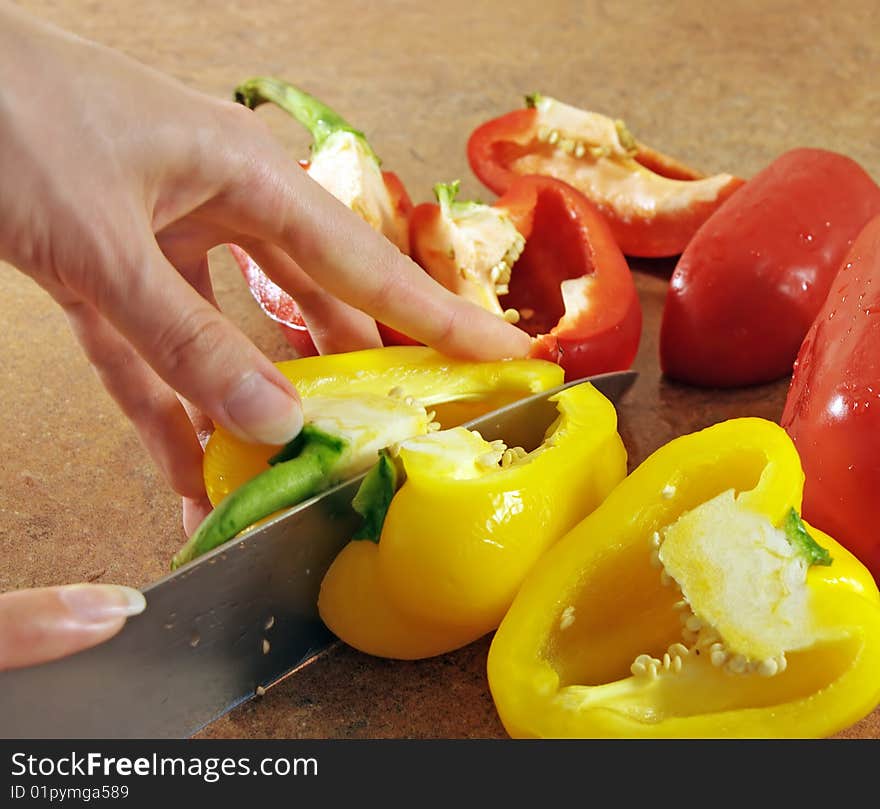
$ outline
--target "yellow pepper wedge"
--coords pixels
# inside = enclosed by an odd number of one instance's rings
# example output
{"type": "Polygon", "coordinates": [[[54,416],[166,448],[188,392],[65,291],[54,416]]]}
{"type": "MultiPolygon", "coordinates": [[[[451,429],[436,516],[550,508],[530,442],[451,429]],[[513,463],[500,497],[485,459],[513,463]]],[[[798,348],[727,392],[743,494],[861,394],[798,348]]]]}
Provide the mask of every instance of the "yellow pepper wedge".
{"type": "Polygon", "coordinates": [[[505,728],[513,737],[816,737],[830,735],[868,714],[880,701],[880,598],[870,572],[837,542],[798,520],[804,477],[795,447],[780,427],[762,419],[734,419],[673,441],[653,454],[611,493],[602,505],[561,539],[532,569],[494,638],[487,661],[490,690],[505,728]]]}
{"type": "MultiPolygon", "coordinates": [[[[435,412],[435,420],[445,427],[459,424],[519,399],[562,384],[564,372],[553,363],[535,360],[505,360],[493,362],[473,362],[448,358],[429,348],[412,346],[399,346],[296,359],[275,364],[297,389],[303,401],[316,397],[342,397],[353,400],[365,396],[387,396],[393,389],[398,398],[412,397],[418,404],[435,412]]],[[[269,468],[268,460],[278,452],[280,446],[249,444],[218,427],[209,440],[205,450],[203,472],[209,499],[214,507],[243,484],[269,468]]]]}
{"type": "Polygon", "coordinates": [[[463,646],[496,628],[528,570],[553,542],[597,506],[626,473],[626,452],[618,433],[615,407],[588,382],[560,392],[553,397],[559,413],[540,446],[526,453],[525,448],[508,449],[501,441],[489,442],[461,427],[401,442],[398,458],[407,478],[390,502],[378,543],[365,539],[354,540],[340,552],[322,582],[319,603],[321,618],[340,638],[361,651],[378,656],[405,659],[429,657],[463,646]]]}

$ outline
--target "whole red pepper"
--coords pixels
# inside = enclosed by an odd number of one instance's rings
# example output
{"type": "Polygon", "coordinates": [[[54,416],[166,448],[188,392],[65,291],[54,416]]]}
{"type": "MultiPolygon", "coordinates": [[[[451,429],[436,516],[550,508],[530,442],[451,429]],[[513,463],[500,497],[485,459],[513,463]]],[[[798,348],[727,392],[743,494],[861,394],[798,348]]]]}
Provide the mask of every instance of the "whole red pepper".
{"type": "Polygon", "coordinates": [[[698,228],[726,198],[742,185],[743,181],[726,173],[708,177],[636,141],[621,122],[537,94],[527,97],[528,109],[514,111],[485,123],[473,132],[468,143],[469,165],[480,180],[496,193],[505,193],[518,175],[539,174],[564,180],[586,195],[604,215],[623,253],[647,258],[680,254],[698,228]]]}
{"type": "Polygon", "coordinates": [[[580,192],[559,180],[537,176],[518,177],[492,206],[455,200],[459,183],[434,187],[440,204],[417,205],[410,219],[410,234],[413,256],[442,285],[506,317],[534,337],[532,356],[559,362],[569,379],[630,367],[636,353],[640,337],[642,314],[631,272],[603,217],[580,192]]]}
{"type": "Polygon", "coordinates": [[[817,149],[797,149],[783,154],[744,186],[701,227],[678,262],[671,279],[664,310],[660,339],[661,367],[669,377],[696,385],[728,387],[768,382],[789,374],[801,343],[827,294],[842,258],[863,225],[880,210],[880,189],[857,163],[842,155],[817,149]]]}
{"type": "MultiPolygon", "coordinates": [[[[317,181],[393,242],[403,253],[408,253],[408,219],[413,205],[402,182],[394,173],[379,170],[379,161],[362,132],[355,129],[334,111],[313,97],[286,82],[271,78],[255,78],[241,84],[235,91],[236,100],[252,109],[266,102],[274,102],[306,127],[313,136],[312,160],[298,162],[317,181]]],[[[267,315],[278,323],[288,341],[300,356],[310,356],[318,353],[301,312],[294,299],[269,278],[244,250],[231,244],[230,249],[240,268],[254,297],[267,315]]],[[[416,344],[413,340],[381,323],[377,326],[385,344],[416,344]]]]}
{"type": "Polygon", "coordinates": [[[876,579],[880,581],[880,383],[880,215],[861,231],[842,263],[831,290],[801,346],[781,421],[798,449],[806,477],[803,507],[804,518],[826,532],[831,532],[870,569],[876,579]]]}

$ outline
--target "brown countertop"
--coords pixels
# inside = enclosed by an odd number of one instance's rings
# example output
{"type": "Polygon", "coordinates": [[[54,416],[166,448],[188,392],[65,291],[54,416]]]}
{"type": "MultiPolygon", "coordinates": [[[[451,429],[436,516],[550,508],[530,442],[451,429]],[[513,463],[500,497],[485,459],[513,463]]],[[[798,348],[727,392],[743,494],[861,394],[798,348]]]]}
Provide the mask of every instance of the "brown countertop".
{"type": "MultiPolygon", "coordinates": [[[[523,93],[536,90],[624,119],[639,138],[706,170],[752,175],[785,149],[808,144],[847,153],[880,179],[880,139],[875,137],[880,57],[872,22],[873,0],[824,7],[809,3],[742,0],[716,5],[692,2],[545,2],[541,5],[453,0],[432,7],[416,2],[363,4],[322,0],[266,5],[163,0],[147,4],[108,0],[23,0],[20,5],[60,26],[117,48],[206,92],[227,97],[235,83],[252,75],[273,74],[298,82],[364,129],[387,166],[404,180],[415,202],[429,199],[433,182],[461,177],[466,194],[490,197],[471,175],[464,155],[464,141],[477,123],[520,105],[523,93]]],[[[177,497],[167,490],[128,424],[101,388],[53,302],[29,280],[3,266],[0,270],[0,413],[0,590],[87,580],[143,586],[163,574],[182,538],[177,497]]],[[[504,735],[485,685],[486,638],[456,653],[419,663],[382,662],[338,645],[297,675],[203,730],[205,737],[485,737],[504,735]]],[[[672,437],[736,415],[780,416],[786,383],[728,392],[694,390],[661,380],[656,361],[657,331],[671,261],[634,265],[646,319],[636,367],[642,375],[620,409],[623,433],[633,464],[672,437]]],[[[274,325],[260,314],[228,256],[221,250],[211,257],[216,289],[223,310],[274,360],[291,356],[274,325]]],[[[284,114],[268,109],[264,116],[295,158],[304,156],[307,138],[284,114]]],[[[843,734],[880,739],[880,710],[843,734]]]]}

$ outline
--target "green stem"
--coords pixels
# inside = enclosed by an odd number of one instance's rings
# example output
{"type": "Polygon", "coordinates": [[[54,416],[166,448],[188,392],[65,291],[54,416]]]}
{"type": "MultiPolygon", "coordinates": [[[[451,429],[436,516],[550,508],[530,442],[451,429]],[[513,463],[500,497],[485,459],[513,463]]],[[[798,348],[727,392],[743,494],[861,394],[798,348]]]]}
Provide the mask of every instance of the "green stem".
{"type": "Polygon", "coordinates": [[[277,511],[297,504],[325,489],[333,482],[333,475],[346,445],[344,440],[307,426],[294,441],[299,443],[296,457],[275,464],[228,495],[207,517],[188,541],[172,559],[171,568],[175,569],[227,541],[255,522],[277,511]]]}
{"type": "Polygon", "coordinates": [[[833,560],[828,550],[818,544],[807,530],[805,525],[795,509],[791,507],[786,516],[783,527],[788,541],[803,557],[809,566],[816,565],[826,566],[831,565],[833,560]]]}
{"type": "Polygon", "coordinates": [[[466,200],[458,201],[457,196],[460,190],[460,180],[456,180],[449,183],[438,183],[433,186],[434,193],[444,215],[453,218],[466,215],[482,208],[488,208],[489,206],[478,201],[466,200]]]}
{"type": "Polygon", "coordinates": [[[369,146],[363,133],[353,127],[337,113],[317,99],[285,81],[269,77],[255,77],[244,82],[235,89],[235,100],[252,109],[264,103],[271,102],[283,109],[309,130],[314,140],[312,151],[317,152],[332,134],[342,131],[351,133],[362,140],[367,150],[378,162],[378,158],[369,146]]]}
{"type": "Polygon", "coordinates": [[[363,523],[353,536],[352,540],[368,540],[378,544],[387,513],[395,494],[402,484],[406,474],[399,460],[393,459],[387,450],[383,450],[377,463],[369,470],[361,484],[352,502],[353,509],[363,517],[363,523]]]}

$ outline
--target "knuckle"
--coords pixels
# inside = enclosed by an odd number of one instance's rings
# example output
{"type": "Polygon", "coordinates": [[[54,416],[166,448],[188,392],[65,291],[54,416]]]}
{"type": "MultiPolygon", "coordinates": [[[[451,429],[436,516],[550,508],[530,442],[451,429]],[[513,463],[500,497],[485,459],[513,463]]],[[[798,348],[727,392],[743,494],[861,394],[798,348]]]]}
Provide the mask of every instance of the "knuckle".
{"type": "Polygon", "coordinates": [[[228,125],[233,126],[256,129],[263,131],[268,131],[268,127],[256,113],[244,104],[234,101],[223,99],[217,102],[218,106],[217,109],[222,122],[228,125]]]}
{"type": "Polygon", "coordinates": [[[307,279],[297,278],[285,278],[284,288],[295,301],[300,310],[318,313],[322,313],[331,308],[335,299],[331,294],[321,287],[307,279]]]}
{"type": "Polygon", "coordinates": [[[445,316],[441,315],[438,320],[438,324],[436,336],[431,338],[431,343],[442,348],[451,348],[460,329],[458,324],[459,316],[459,312],[455,310],[445,312],[445,316]]]}
{"type": "Polygon", "coordinates": [[[188,312],[159,331],[155,348],[159,363],[163,369],[163,373],[170,381],[198,374],[207,359],[218,353],[226,342],[227,330],[221,316],[215,310],[199,308],[188,312]]]}
{"type": "Polygon", "coordinates": [[[97,228],[95,237],[79,249],[63,255],[55,254],[53,260],[57,275],[66,286],[77,293],[100,312],[107,313],[119,308],[121,296],[127,298],[138,293],[138,286],[147,279],[148,269],[143,250],[139,248],[137,240],[131,238],[132,229],[124,226],[107,224],[97,228]]]}
{"type": "Polygon", "coordinates": [[[290,224],[292,204],[290,192],[290,178],[278,170],[279,160],[275,158],[274,146],[268,149],[256,147],[251,143],[236,154],[230,166],[234,165],[229,175],[225,193],[227,200],[231,200],[236,208],[242,212],[242,224],[245,230],[256,225],[262,237],[269,233],[274,238],[287,235],[287,228],[290,224]]]}
{"type": "Polygon", "coordinates": [[[384,272],[379,270],[367,276],[376,279],[366,291],[363,308],[373,313],[380,313],[388,310],[390,302],[395,301],[400,295],[405,285],[401,275],[395,272],[384,272]]]}
{"type": "Polygon", "coordinates": [[[257,162],[254,157],[270,145],[274,146],[275,142],[268,124],[254,111],[239,103],[228,101],[218,101],[215,135],[220,139],[219,145],[228,152],[230,160],[239,168],[252,166],[257,162]]]}

